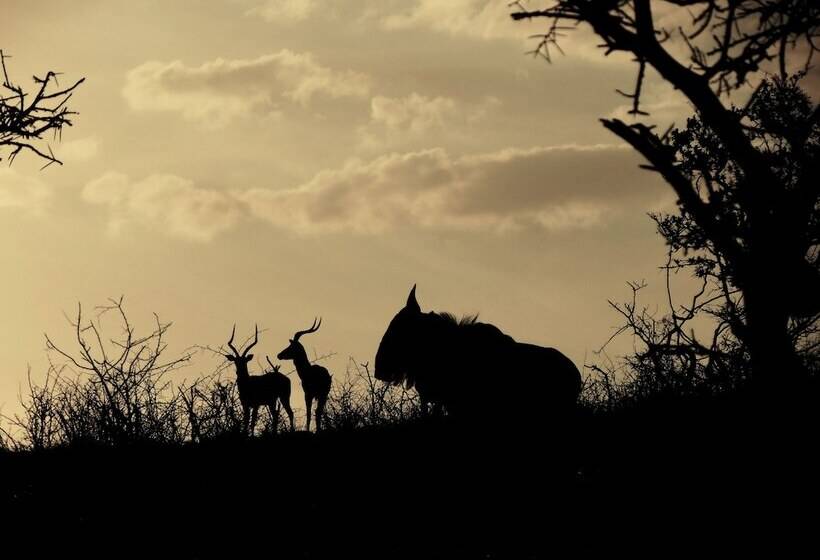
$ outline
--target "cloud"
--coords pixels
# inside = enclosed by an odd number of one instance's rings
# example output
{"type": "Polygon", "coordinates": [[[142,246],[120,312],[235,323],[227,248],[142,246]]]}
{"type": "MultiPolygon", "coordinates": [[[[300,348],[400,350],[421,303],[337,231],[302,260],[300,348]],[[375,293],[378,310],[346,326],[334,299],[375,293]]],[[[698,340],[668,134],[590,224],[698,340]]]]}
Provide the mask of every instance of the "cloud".
{"type": "Polygon", "coordinates": [[[381,125],[388,129],[395,130],[404,130],[414,133],[424,133],[436,128],[442,128],[456,121],[466,121],[473,122],[481,119],[492,107],[497,106],[500,102],[497,98],[489,97],[480,104],[474,105],[457,104],[454,99],[447,97],[439,97],[431,98],[415,93],[403,98],[394,98],[382,96],[374,96],[371,101],[371,120],[373,124],[381,125]]]}
{"type": "Polygon", "coordinates": [[[568,230],[598,226],[628,207],[654,208],[667,193],[655,176],[637,168],[638,159],[631,150],[621,146],[602,145],[589,147],[571,146],[503,150],[491,153],[453,158],[441,148],[415,152],[385,155],[369,161],[352,160],[339,169],[323,171],[301,186],[286,190],[252,189],[236,194],[258,218],[300,234],[314,234],[344,231],[365,234],[376,234],[396,228],[409,227],[504,231],[535,227],[551,230],[568,230]]]}
{"type": "Polygon", "coordinates": [[[503,232],[534,228],[552,231],[569,231],[603,226],[628,209],[657,210],[670,202],[669,191],[656,176],[638,168],[639,158],[626,146],[605,145],[583,146],[569,145],[553,147],[513,148],[482,154],[454,157],[442,148],[384,155],[370,160],[352,159],[339,168],[322,171],[303,184],[287,189],[237,188],[229,193],[196,187],[192,181],[175,175],[157,174],[135,182],[122,173],[110,172],[84,186],[82,196],[88,203],[106,206],[110,211],[109,230],[115,236],[133,224],[190,241],[208,241],[229,230],[248,214],[277,228],[303,235],[340,233],[377,234],[398,229],[428,229],[503,232]]]}
{"type": "Polygon", "coordinates": [[[16,209],[35,215],[41,215],[45,212],[52,195],[51,188],[38,177],[23,175],[8,167],[0,167],[0,209],[16,209]]]}
{"type": "Polygon", "coordinates": [[[92,136],[84,138],[68,141],[61,144],[57,153],[58,157],[64,161],[71,162],[87,161],[96,157],[99,150],[99,142],[96,137],[92,136]]]}
{"type": "Polygon", "coordinates": [[[251,9],[247,10],[246,15],[258,16],[266,21],[274,23],[293,23],[305,20],[314,12],[316,5],[314,0],[266,0],[265,2],[251,9]]]}
{"type": "Polygon", "coordinates": [[[156,174],[135,182],[122,173],[110,172],[84,185],[82,196],[86,202],[107,207],[110,213],[109,232],[114,235],[120,234],[127,226],[136,225],[189,241],[206,242],[233,227],[241,217],[242,212],[237,202],[229,195],[219,191],[194,187],[193,181],[169,174],[156,174]]]}
{"type": "MultiPolygon", "coordinates": [[[[409,2],[401,2],[402,10],[377,15],[381,27],[388,30],[400,30],[427,29],[457,37],[464,37],[479,40],[500,40],[515,41],[524,45],[529,50],[537,47],[540,36],[549,28],[550,22],[547,18],[534,18],[514,21],[510,15],[517,10],[508,0],[413,0],[409,2]]],[[[562,52],[574,60],[581,59],[590,62],[612,64],[614,59],[619,64],[627,64],[631,58],[617,53],[609,57],[604,57],[604,50],[599,47],[601,41],[586,25],[580,25],[562,32],[559,41],[560,50],[553,46],[549,49],[551,57],[556,61],[560,60],[562,52]]],[[[572,27],[571,22],[564,22],[567,27],[572,27]]],[[[537,5],[529,8],[536,9],[537,5]]]]}
{"type": "Polygon", "coordinates": [[[404,140],[426,140],[429,133],[434,132],[438,135],[447,134],[456,136],[465,134],[467,127],[480,121],[494,108],[501,103],[496,97],[488,97],[479,103],[458,102],[450,97],[429,97],[412,92],[409,96],[397,98],[382,96],[372,97],[370,122],[358,130],[364,147],[384,149],[385,144],[395,145],[404,140]]]}
{"type": "Polygon", "coordinates": [[[512,21],[510,17],[511,9],[507,2],[490,0],[449,0],[445,2],[438,0],[416,0],[411,7],[400,12],[385,15],[382,20],[383,26],[388,29],[430,28],[437,31],[447,32],[454,35],[464,35],[485,39],[509,38],[513,37],[520,38],[526,37],[526,33],[522,33],[523,26],[512,21]]]}
{"type": "Polygon", "coordinates": [[[371,118],[374,123],[381,124],[390,129],[406,129],[418,133],[426,132],[432,128],[443,127],[446,118],[456,113],[456,103],[452,98],[444,97],[430,98],[414,93],[404,98],[393,98],[382,96],[376,96],[371,101],[371,118]]]}
{"type": "Polygon", "coordinates": [[[363,98],[369,94],[370,81],[367,76],[350,70],[336,71],[319,64],[310,53],[298,53],[284,49],[278,52],[251,59],[229,60],[218,58],[195,67],[187,66],[180,61],[144,63],[128,72],[123,94],[131,109],[146,111],[168,111],[180,113],[187,119],[211,128],[222,127],[237,118],[249,114],[277,114],[283,104],[292,103],[307,107],[317,98],[363,98]]]}

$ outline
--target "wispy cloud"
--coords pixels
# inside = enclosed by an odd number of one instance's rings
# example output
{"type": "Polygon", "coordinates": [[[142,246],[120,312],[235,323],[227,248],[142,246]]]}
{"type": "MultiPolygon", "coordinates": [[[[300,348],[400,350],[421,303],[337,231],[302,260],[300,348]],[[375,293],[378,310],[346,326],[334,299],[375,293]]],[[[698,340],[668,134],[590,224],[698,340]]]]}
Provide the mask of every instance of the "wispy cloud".
{"type": "Polygon", "coordinates": [[[439,97],[431,98],[414,93],[404,98],[394,98],[382,96],[376,96],[371,101],[371,118],[374,123],[380,124],[390,129],[406,129],[412,132],[419,133],[426,132],[433,128],[443,127],[447,118],[456,114],[456,102],[450,97],[439,97]]]}
{"type": "Polygon", "coordinates": [[[378,234],[398,229],[439,229],[502,232],[536,228],[551,231],[568,231],[602,226],[630,207],[655,210],[668,202],[668,192],[655,175],[637,168],[638,157],[625,146],[606,145],[584,146],[571,145],[504,150],[455,158],[442,148],[384,155],[370,160],[352,159],[339,168],[322,171],[301,185],[287,189],[237,188],[227,192],[197,187],[191,180],[173,175],[152,175],[136,182],[121,173],[110,172],[84,186],[83,197],[87,202],[108,207],[110,232],[116,236],[129,226],[139,226],[190,241],[208,241],[235,226],[244,217],[250,215],[269,225],[301,235],[317,235],[333,233],[378,234]]]}
{"type": "Polygon", "coordinates": [[[298,53],[284,49],[252,59],[240,59],[230,60],[219,58],[204,63],[199,66],[187,66],[182,61],[144,63],[128,72],[123,94],[130,107],[136,110],[178,112],[185,118],[211,128],[224,126],[238,117],[252,113],[267,115],[280,112],[285,104],[297,104],[307,108],[316,98],[335,99],[348,97],[363,98],[369,96],[370,80],[366,75],[349,70],[333,70],[318,63],[310,53],[298,53]]]}
{"type": "Polygon", "coordinates": [[[382,21],[383,26],[390,29],[428,28],[457,35],[466,35],[485,39],[522,37],[522,25],[517,25],[511,21],[509,3],[505,1],[483,0],[449,0],[445,2],[438,0],[417,0],[404,4],[403,10],[383,16],[382,21]]]}
{"type": "Polygon", "coordinates": [[[38,176],[25,175],[7,167],[0,167],[0,209],[16,209],[34,215],[43,215],[49,204],[52,194],[52,189],[38,176]]]}
{"type": "Polygon", "coordinates": [[[316,10],[316,4],[315,0],[267,0],[254,7],[246,11],[246,15],[257,16],[269,22],[280,23],[290,23],[299,22],[307,19],[316,10]]]}
{"type": "Polygon", "coordinates": [[[237,194],[258,218],[300,234],[315,234],[344,231],[365,234],[374,234],[397,228],[410,227],[505,231],[531,227],[560,230],[594,227],[631,205],[653,208],[666,193],[652,174],[638,169],[636,156],[625,147],[605,145],[584,147],[572,146],[504,150],[492,153],[454,158],[442,149],[385,155],[369,161],[352,160],[339,169],[323,171],[301,186],[286,190],[252,189],[237,194]]]}
{"type": "Polygon", "coordinates": [[[168,174],[156,174],[134,182],[125,174],[110,172],[84,185],[82,196],[86,202],[107,207],[109,214],[109,232],[113,235],[120,235],[127,227],[138,226],[189,241],[205,242],[230,229],[237,223],[241,215],[241,210],[233,197],[217,190],[197,188],[191,180],[168,174]]]}
{"type": "MultiPolygon", "coordinates": [[[[379,11],[370,16],[377,18],[383,28],[390,30],[430,30],[459,37],[481,40],[512,40],[535,48],[539,40],[537,36],[544,33],[549,25],[548,20],[539,18],[526,19],[518,21],[512,20],[511,15],[516,9],[509,0],[412,0],[399,3],[400,8],[379,11]]],[[[590,61],[604,61],[603,50],[597,47],[601,42],[586,27],[580,27],[562,32],[559,40],[560,50],[552,46],[551,53],[555,55],[564,52],[575,59],[580,58],[590,61]]],[[[621,62],[629,61],[627,57],[619,58],[621,62]]]]}
{"type": "Polygon", "coordinates": [[[94,136],[90,136],[83,138],[63,142],[56,148],[58,157],[64,161],[71,162],[87,161],[96,157],[99,151],[99,140],[94,136]]]}
{"type": "Polygon", "coordinates": [[[485,116],[491,108],[501,103],[497,98],[489,97],[479,104],[470,104],[457,101],[449,97],[428,97],[417,93],[413,93],[408,96],[399,98],[380,96],[373,97],[371,101],[371,122],[375,125],[379,125],[391,130],[401,130],[413,133],[424,133],[437,128],[441,128],[461,122],[474,122],[485,116]]]}
{"type": "Polygon", "coordinates": [[[457,138],[468,134],[471,126],[478,123],[501,103],[497,98],[489,96],[479,103],[470,103],[443,96],[430,97],[414,93],[404,97],[374,96],[371,101],[370,121],[358,129],[363,148],[384,151],[385,146],[397,147],[407,143],[417,143],[427,141],[429,133],[434,133],[439,140],[444,136],[457,138]]]}

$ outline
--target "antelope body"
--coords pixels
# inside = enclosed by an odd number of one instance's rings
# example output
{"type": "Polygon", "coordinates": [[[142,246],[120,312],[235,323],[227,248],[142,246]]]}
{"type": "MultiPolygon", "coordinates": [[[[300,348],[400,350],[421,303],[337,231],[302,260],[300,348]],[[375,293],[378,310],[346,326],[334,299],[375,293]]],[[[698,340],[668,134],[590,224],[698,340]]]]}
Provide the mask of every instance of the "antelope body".
{"type": "Polygon", "coordinates": [[[306,413],[306,430],[310,431],[312,404],[316,399],[316,407],[315,414],[317,431],[321,430],[325,407],[331,385],[331,376],[326,368],[316,364],[311,364],[304,348],[299,341],[301,336],[318,331],[321,324],[321,319],[314,321],[312,326],[306,330],[296,332],[290,342],[289,346],[280,352],[277,357],[281,360],[292,360],[301,382],[305,397],[306,413]]]}
{"type": "Polygon", "coordinates": [[[274,422],[278,419],[277,401],[281,403],[289,418],[290,428],[294,430],[294,420],[290,402],[291,385],[288,377],[279,372],[279,367],[274,365],[267,359],[272,368],[271,372],[256,376],[250,376],[248,369],[248,362],[253,358],[253,354],[247,354],[258,341],[258,327],[256,328],[254,341],[241,354],[233,345],[235,330],[235,325],[228,344],[233,354],[225,354],[226,359],[234,364],[237,376],[237,386],[239,397],[243,410],[243,433],[253,434],[258,417],[258,410],[260,406],[267,406],[274,422]]]}

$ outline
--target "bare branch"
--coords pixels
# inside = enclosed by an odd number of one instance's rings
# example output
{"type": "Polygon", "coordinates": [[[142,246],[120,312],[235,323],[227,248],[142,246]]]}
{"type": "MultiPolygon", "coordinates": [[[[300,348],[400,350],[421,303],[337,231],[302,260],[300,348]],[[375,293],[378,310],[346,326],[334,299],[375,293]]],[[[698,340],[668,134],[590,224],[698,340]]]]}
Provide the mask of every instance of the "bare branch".
{"type": "MultiPolygon", "coordinates": [[[[12,95],[0,96],[0,150],[5,147],[10,148],[7,158],[10,165],[21,152],[28,151],[46,161],[44,168],[55,163],[62,165],[62,161],[58,159],[48,145],[44,148],[37,146],[49,132],[59,138],[64,126],[72,126],[72,117],[78,113],[67,108],[67,103],[75,90],[86,78],[81,78],[68,87],[60,88],[57,79],[57,74],[50,71],[42,78],[34,76],[33,80],[39,87],[34,94],[24,92],[23,88],[15,84],[9,77],[5,59],[10,57],[0,49],[0,63],[3,75],[2,89],[9,91],[12,95]],[[50,89],[53,84],[57,89],[50,89]]],[[[0,151],[0,160],[2,160],[2,151],[0,151]]]]}

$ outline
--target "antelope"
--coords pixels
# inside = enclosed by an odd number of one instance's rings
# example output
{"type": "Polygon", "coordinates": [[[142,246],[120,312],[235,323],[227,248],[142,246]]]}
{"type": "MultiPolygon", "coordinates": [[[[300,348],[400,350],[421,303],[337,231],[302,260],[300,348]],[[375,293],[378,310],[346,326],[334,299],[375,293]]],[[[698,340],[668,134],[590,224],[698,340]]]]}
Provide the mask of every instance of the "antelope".
{"type": "Polygon", "coordinates": [[[243,433],[253,435],[258,416],[258,408],[263,405],[267,406],[273,420],[278,419],[278,412],[276,408],[277,399],[281,404],[289,416],[291,430],[294,429],[293,413],[289,403],[290,395],[290,380],[283,374],[279,373],[278,368],[272,365],[274,371],[258,376],[251,376],[248,371],[248,362],[253,358],[253,354],[247,354],[258,342],[258,326],[256,326],[254,340],[241,354],[233,345],[235,330],[235,324],[228,344],[233,354],[224,354],[225,358],[234,364],[236,369],[239,397],[243,410],[243,433]]]}
{"type": "Polygon", "coordinates": [[[309,362],[305,349],[299,341],[301,336],[318,331],[321,324],[321,318],[314,320],[313,324],[309,329],[296,332],[287,347],[278,354],[277,359],[282,360],[292,360],[304,391],[307,417],[306,424],[306,430],[310,432],[311,414],[312,405],[315,398],[317,402],[315,413],[317,432],[321,430],[322,417],[331,385],[331,376],[326,368],[309,362]]]}
{"type": "MultiPolygon", "coordinates": [[[[276,389],[276,394],[289,419],[290,430],[294,432],[294,415],[290,405],[291,385],[290,379],[286,375],[281,373],[279,365],[274,365],[266,354],[266,360],[272,369],[261,377],[270,376],[272,379],[272,384],[276,389]]],[[[278,412],[276,417],[278,420],[278,412]]]]}

